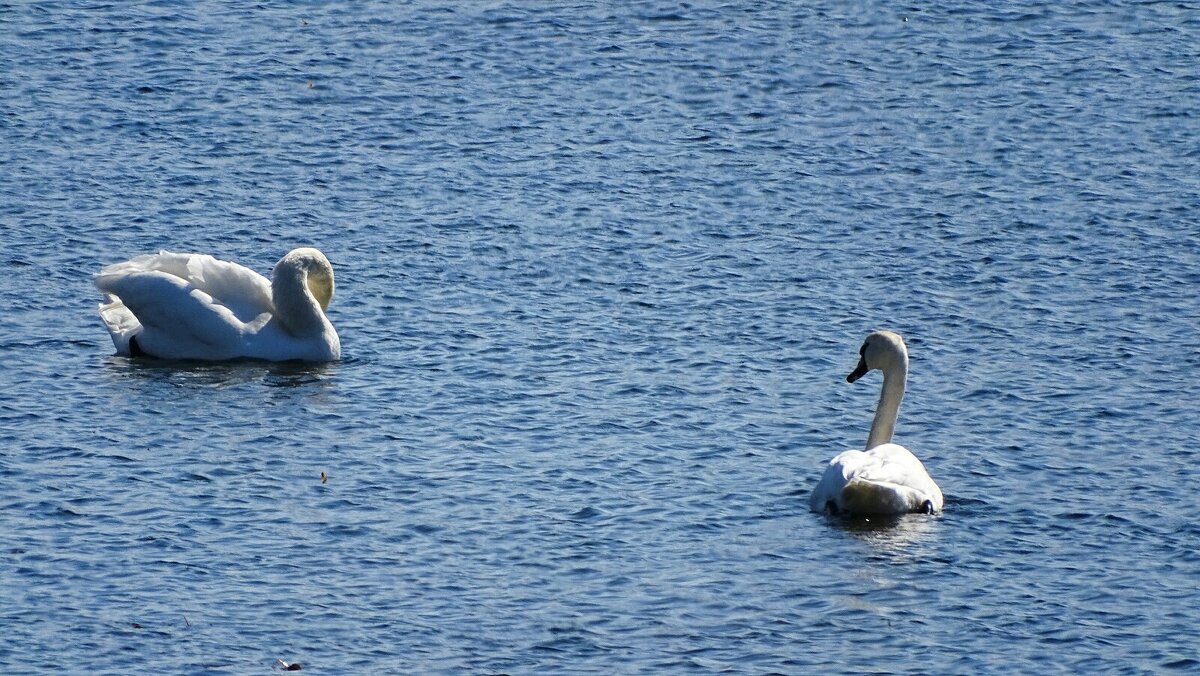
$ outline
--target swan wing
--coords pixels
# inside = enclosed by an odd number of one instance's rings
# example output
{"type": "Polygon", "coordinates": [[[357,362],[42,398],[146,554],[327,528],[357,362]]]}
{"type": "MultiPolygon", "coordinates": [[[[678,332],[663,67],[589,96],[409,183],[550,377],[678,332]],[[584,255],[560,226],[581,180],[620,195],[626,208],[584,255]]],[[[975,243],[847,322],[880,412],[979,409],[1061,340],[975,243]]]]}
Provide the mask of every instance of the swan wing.
{"type": "Polygon", "coordinates": [[[129,309],[116,297],[108,295],[105,303],[99,304],[99,313],[109,332],[118,354],[130,354],[130,340],[141,331],[141,325],[129,309]]]}
{"type": "Polygon", "coordinates": [[[99,278],[123,277],[144,272],[159,272],[176,277],[211,297],[214,302],[227,308],[241,321],[248,322],[264,312],[274,312],[270,283],[265,277],[239,264],[217,259],[210,255],[160,251],[159,253],[139,256],[127,261],[108,266],[99,273],[99,278]]]}
{"type": "MultiPolygon", "coordinates": [[[[109,296],[110,302],[101,307],[101,314],[112,333],[115,325],[121,331],[126,349],[130,337],[135,336],[142,350],[157,357],[183,359],[227,359],[240,357],[248,326],[226,306],[218,302],[208,293],[169,271],[132,271],[126,267],[115,271],[111,265],[96,278],[97,287],[109,296]],[[131,328],[130,315],[140,324],[141,331],[131,328]]],[[[118,336],[114,332],[114,342],[121,348],[118,336]]]]}

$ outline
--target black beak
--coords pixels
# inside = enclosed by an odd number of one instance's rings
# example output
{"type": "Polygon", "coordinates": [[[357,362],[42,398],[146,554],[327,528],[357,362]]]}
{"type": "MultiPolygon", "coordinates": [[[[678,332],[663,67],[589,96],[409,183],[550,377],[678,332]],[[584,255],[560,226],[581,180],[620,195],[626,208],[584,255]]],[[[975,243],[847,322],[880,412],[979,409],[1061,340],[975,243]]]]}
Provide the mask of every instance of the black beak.
{"type": "Polygon", "coordinates": [[[860,358],[858,364],[854,370],[848,375],[846,379],[848,383],[853,383],[867,373],[869,369],[864,358],[860,358]]]}

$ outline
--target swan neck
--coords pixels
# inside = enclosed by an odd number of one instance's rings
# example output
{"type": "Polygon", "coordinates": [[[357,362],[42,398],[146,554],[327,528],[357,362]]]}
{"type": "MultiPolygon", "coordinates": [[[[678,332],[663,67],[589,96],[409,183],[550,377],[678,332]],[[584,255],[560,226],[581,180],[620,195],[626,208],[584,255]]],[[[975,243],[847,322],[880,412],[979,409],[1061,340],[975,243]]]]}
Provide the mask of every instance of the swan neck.
{"type": "Polygon", "coordinates": [[[272,293],[276,319],[292,334],[298,336],[306,336],[323,332],[327,320],[320,304],[313,294],[309,284],[308,273],[302,266],[288,265],[279,265],[274,272],[272,280],[272,293]]]}
{"type": "Polygon", "coordinates": [[[901,403],[905,392],[907,375],[907,364],[902,362],[883,371],[883,383],[879,400],[867,443],[866,450],[891,442],[895,428],[901,403]]]}

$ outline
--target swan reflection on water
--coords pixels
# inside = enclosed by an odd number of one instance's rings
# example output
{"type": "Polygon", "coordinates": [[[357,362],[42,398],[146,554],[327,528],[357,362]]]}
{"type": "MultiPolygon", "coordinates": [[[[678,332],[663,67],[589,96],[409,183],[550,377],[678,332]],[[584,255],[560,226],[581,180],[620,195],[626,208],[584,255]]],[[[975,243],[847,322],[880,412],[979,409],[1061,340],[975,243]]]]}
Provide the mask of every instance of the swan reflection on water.
{"type": "Polygon", "coordinates": [[[333,377],[344,362],[313,363],[296,361],[286,362],[267,362],[249,359],[219,362],[172,360],[114,355],[108,358],[108,375],[125,380],[132,378],[158,383],[168,382],[177,386],[217,387],[221,388],[259,382],[269,387],[288,388],[318,384],[323,387],[331,386],[336,382],[333,377]]]}
{"type": "Polygon", "coordinates": [[[912,513],[911,515],[887,515],[867,517],[843,517],[831,516],[826,518],[830,525],[853,536],[858,540],[869,545],[874,550],[881,553],[895,553],[916,554],[923,550],[921,546],[935,536],[942,517],[912,513]]]}

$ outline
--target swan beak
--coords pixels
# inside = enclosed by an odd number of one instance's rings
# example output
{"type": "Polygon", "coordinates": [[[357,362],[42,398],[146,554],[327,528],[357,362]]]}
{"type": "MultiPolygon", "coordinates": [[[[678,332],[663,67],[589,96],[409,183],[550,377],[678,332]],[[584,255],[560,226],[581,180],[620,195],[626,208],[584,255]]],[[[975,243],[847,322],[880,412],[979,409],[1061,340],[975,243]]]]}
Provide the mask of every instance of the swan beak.
{"type": "Polygon", "coordinates": [[[848,375],[846,379],[848,383],[853,383],[867,373],[869,369],[864,358],[860,358],[858,364],[854,370],[848,375]]]}

